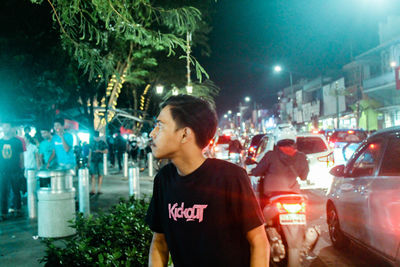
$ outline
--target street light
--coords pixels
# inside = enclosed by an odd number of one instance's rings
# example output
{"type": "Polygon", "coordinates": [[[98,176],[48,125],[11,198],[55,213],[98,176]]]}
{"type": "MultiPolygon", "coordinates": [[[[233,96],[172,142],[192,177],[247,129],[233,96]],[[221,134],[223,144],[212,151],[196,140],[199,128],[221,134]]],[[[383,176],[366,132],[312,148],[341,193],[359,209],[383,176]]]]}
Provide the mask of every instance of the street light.
{"type": "Polygon", "coordinates": [[[172,90],[172,95],[173,95],[175,96],[179,94],[179,89],[176,87],[175,86],[172,90]]]}
{"type": "Polygon", "coordinates": [[[397,62],[395,61],[391,61],[390,64],[391,67],[394,68],[397,66],[397,62]]]}
{"type": "Polygon", "coordinates": [[[224,118],[227,118],[229,116],[226,114],[224,114],[224,118]]]}
{"type": "Polygon", "coordinates": [[[250,102],[250,97],[246,96],[245,98],[245,102],[250,102]]]}
{"type": "Polygon", "coordinates": [[[162,94],[163,92],[164,87],[161,85],[157,85],[156,88],[156,93],[158,94],[162,94]]]}
{"type": "Polygon", "coordinates": [[[232,111],[230,110],[228,110],[228,114],[232,114],[232,111]]]}
{"type": "Polygon", "coordinates": [[[192,94],[193,92],[193,86],[191,85],[186,85],[186,90],[188,94],[192,94]]]}

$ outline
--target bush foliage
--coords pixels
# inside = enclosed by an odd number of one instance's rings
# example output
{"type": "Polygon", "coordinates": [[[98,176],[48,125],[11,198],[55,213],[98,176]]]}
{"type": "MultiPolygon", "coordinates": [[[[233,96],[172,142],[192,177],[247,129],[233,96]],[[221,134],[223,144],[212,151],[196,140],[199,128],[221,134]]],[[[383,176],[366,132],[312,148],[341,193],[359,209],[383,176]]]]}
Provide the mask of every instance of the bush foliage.
{"type": "Polygon", "coordinates": [[[132,198],[128,200],[120,200],[120,202],[109,210],[109,212],[86,218],[79,213],[73,227],[77,229],[77,234],[73,237],[62,239],[62,244],[52,238],[44,241],[47,247],[46,254],[40,261],[45,262],[45,266],[146,266],[148,263],[148,255],[152,237],[152,233],[146,224],[144,220],[148,207],[148,203],[144,200],[136,200],[132,198]]]}

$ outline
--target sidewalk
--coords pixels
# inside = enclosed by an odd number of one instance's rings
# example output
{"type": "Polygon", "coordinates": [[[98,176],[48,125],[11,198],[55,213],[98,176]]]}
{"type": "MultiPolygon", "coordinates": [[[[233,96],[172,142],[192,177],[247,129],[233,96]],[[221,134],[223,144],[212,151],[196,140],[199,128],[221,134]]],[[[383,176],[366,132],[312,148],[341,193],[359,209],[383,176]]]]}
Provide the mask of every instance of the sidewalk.
{"type": "MultiPolygon", "coordinates": [[[[10,218],[6,221],[0,222],[0,266],[5,266],[10,267],[19,266],[44,266],[44,264],[39,264],[38,259],[42,258],[45,254],[45,247],[37,236],[37,220],[29,220],[27,214],[26,205],[23,205],[24,217],[20,218],[10,218]]],[[[90,202],[90,208],[92,213],[96,213],[100,211],[105,211],[110,207],[118,203],[119,199],[122,198],[128,199],[129,195],[129,185],[127,179],[123,179],[123,175],[115,169],[109,169],[109,175],[103,179],[102,194],[91,197],[90,202]]],[[[153,182],[153,178],[148,176],[147,171],[140,173],[140,192],[142,197],[145,196],[150,197],[152,193],[153,182]]],[[[74,181],[75,188],[77,188],[77,181],[74,181]]]]}

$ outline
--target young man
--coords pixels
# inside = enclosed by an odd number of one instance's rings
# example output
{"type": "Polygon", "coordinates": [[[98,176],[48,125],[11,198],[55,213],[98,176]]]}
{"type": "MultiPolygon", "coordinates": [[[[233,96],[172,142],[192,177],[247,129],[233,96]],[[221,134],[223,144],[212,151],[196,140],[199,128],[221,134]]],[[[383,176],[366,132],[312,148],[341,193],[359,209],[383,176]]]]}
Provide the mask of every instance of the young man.
{"type": "MultiPolygon", "coordinates": [[[[42,128],[40,132],[43,139],[40,143],[39,147],[40,163],[41,161],[40,167],[44,166],[46,167],[52,154],[54,148],[52,140],[52,136],[49,127],[47,128],[42,128]]],[[[54,168],[56,164],[56,159],[53,159],[48,166],[50,168],[54,168]]]]}
{"type": "Polygon", "coordinates": [[[97,192],[98,194],[102,194],[101,190],[103,175],[104,175],[103,168],[103,155],[108,153],[107,145],[104,141],[100,139],[98,131],[95,131],[94,136],[93,143],[90,144],[90,147],[88,159],[88,163],[89,171],[91,175],[92,189],[90,195],[95,195],[95,189],[96,185],[95,176],[98,175],[98,179],[97,192]]]}
{"type": "Polygon", "coordinates": [[[2,126],[4,137],[0,141],[0,206],[1,212],[0,217],[0,221],[6,219],[8,211],[8,204],[9,188],[11,187],[13,197],[12,198],[12,206],[16,211],[17,216],[21,216],[21,205],[20,184],[20,179],[23,175],[22,171],[24,166],[23,149],[22,144],[19,139],[14,137],[15,130],[12,127],[11,123],[5,122],[2,126]]]}
{"type": "Polygon", "coordinates": [[[48,169],[53,159],[56,158],[57,162],[59,168],[66,169],[74,169],[76,164],[75,157],[73,149],[73,136],[69,133],[64,130],[64,119],[56,119],[54,122],[54,126],[55,134],[52,139],[53,144],[54,148],[53,147],[53,152],[46,166],[48,169]]]}
{"type": "Polygon", "coordinates": [[[154,156],[160,159],[170,159],[171,163],[162,168],[155,178],[152,198],[146,219],[154,233],[150,251],[149,266],[167,266],[169,252],[175,266],[267,266],[269,258],[269,247],[263,223],[262,214],[245,172],[242,168],[221,160],[204,158],[202,150],[209,142],[215,133],[217,121],[215,112],[207,102],[196,97],[185,95],[171,97],[161,105],[162,109],[158,117],[156,126],[150,135],[152,139],[151,145],[154,156]]]}

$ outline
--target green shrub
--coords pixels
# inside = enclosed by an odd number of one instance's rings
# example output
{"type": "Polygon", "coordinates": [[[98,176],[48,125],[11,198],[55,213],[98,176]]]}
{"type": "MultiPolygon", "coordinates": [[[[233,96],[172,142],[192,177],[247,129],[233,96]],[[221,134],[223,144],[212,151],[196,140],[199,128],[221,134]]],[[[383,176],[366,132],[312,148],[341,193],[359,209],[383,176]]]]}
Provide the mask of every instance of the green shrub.
{"type": "Polygon", "coordinates": [[[152,237],[152,233],[146,224],[144,220],[148,207],[148,203],[144,200],[136,200],[132,198],[128,200],[120,200],[120,202],[109,210],[109,212],[86,218],[81,214],[78,214],[76,221],[73,226],[77,232],[75,236],[63,239],[60,245],[60,240],[49,239],[44,241],[47,247],[46,254],[39,262],[45,262],[45,266],[147,266],[148,262],[148,255],[152,237]]]}

